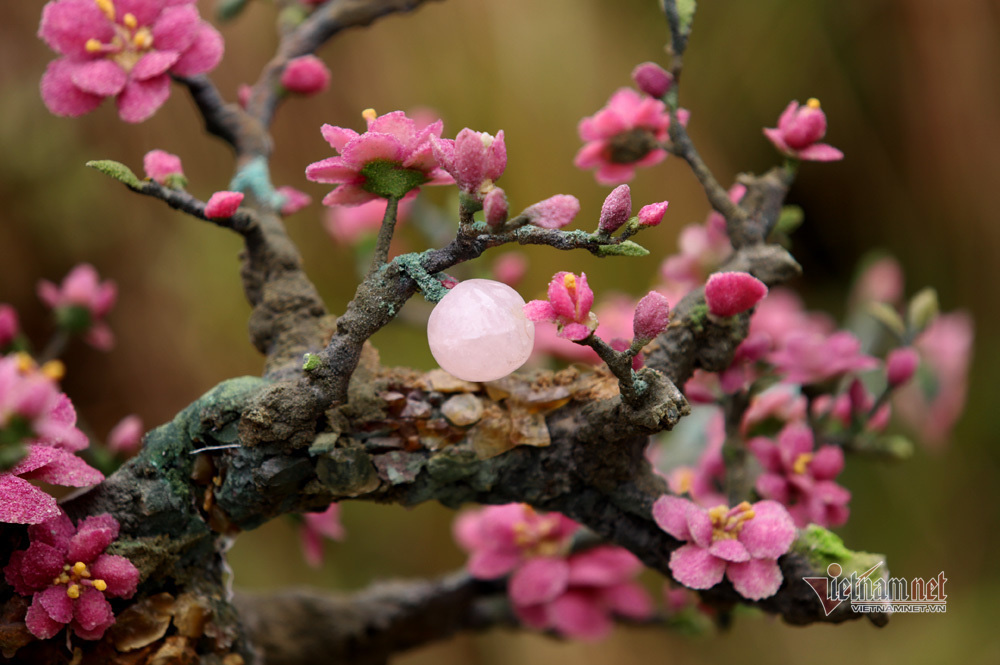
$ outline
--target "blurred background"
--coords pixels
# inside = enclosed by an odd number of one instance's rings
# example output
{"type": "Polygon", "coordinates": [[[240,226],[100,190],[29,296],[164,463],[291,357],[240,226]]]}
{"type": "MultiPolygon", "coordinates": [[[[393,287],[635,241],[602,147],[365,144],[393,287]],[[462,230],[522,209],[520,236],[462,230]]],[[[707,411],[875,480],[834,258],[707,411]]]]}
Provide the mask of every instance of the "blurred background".
{"type": "MultiPolygon", "coordinates": [[[[397,663],[540,663],[563,657],[578,663],[764,661],[772,663],[874,661],[1000,663],[1000,634],[994,628],[1000,579],[990,554],[1000,547],[996,483],[1000,466],[993,399],[1000,374],[998,297],[1000,233],[995,201],[1000,169],[1000,3],[983,0],[717,0],[701,3],[686,60],[681,103],[693,113],[689,128],[703,156],[724,184],[741,171],[764,171],[778,161],[760,128],[773,125],[789,99],[821,98],[831,126],[826,139],[848,156],[841,163],[804,165],[789,199],[807,211],[792,248],[806,273],[794,286],[811,306],[841,314],[857,261],[874,248],[892,253],[905,268],[907,293],[935,285],[944,310],[967,309],[975,316],[976,340],[967,411],[946,448],[918,451],[907,464],[851,461],[841,481],[853,491],[852,520],[839,531],[851,547],[886,553],[894,576],[949,578],[947,615],[898,615],[881,631],[864,622],[800,629],[763,617],[741,617],[727,634],[694,639],[652,630],[622,629],[597,646],[564,643],[519,632],[464,636],[399,657],[397,663]]],[[[71,267],[86,260],[120,285],[120,300],[110,319],[119,345],[107,355],[75,342],[64,357],[70,370],[63,385],[97,439],[127,413],[138,413],[150,427],[161,423],[222,379],[260,372],[262,362],[246,340],[247,307],[239,284],[239,238],[132,193],[82,164],[91,159],[116,159],[141,172],[142,154],[157,147],[181,156],[192,193],[204,199],[227,186],[234,162],[227,147],[205,134],[186,92],[178,87],[156,117],[137,126],[121,123],[111,103],[78,120],[53,117],[39,100],[38,81],[53,55],[35,35],[42,2],[17,2],[5,6],[0,55],[0,302],[14,303],[35,346],[44,346],[52,325],[34,293],[38,279],[61,280],[71,267]]],[[[598,110],[638,62],[665,60],[666,25],[654,0],[446,1],[339,36],[319,53],[334,72],[330,91],[283,106],[274,127],[273,182],[306,190],[317,202],[327,188],[304,181],[304,166],[332,154],[318,132],[323,122],[362,129],[361,110],[433,109],[443,117],[449,138],[463,127],[506,133],[509,161],[502,183],[514,211],[559,192],[581,199],[580,228],[594,225],[607,189],[573,167],[579,119],[598,110]]],[[[347,503],[342,510],[348,540],[327,546],[325,567],[314,572],[303,565],[294,523],[281,520],[240,538],[231,555],[238,586],[263,589],[302,583],[355,590],[378,578],[445,573],[465,561],[449,536],[451,512],[433,504],[412,509],[347,503]]],[[[614,260],[531,248],[521,295],[538,298],[554,270],[586,271],[599,299],[617,291],[639,296],[653,285],[661,259],[675,251],[678,229],[703,219],[709,207],[694,179],[678,159],[640,173],[631,185],[636,206],[667,199],[672,203],[663,224],[640,239],[653,253],[642,259],[614,260]]],[[[333,311],[343,310],[356,284],[352,248],[335,244],[323,229],[321,206],[315,204],[287,220],[311,275],[333,311]]],[[[276,44],[271,3],[253,0],[242,17],[221,27],[228,53],[212,77],[230,100],[240,83],[252,82],[276,44]]],[[[374,338],[385,363],[433,368],[420,322],[428,308],[412,301],[403,318],[374,338]]],[[[421,250],[427,241],[411,227],[402,233],[402,245],[421,250]]],[[[491,257],[457,275],[487,274],[491,257]]],[[[430,191],[428,201],[443,205],[448,193],[430,191]]],[[[662,579],[649,573],[650,588],[658,594],[662,579]]],[[[213,3],[202,0],[200,10],[209,17],[213,3]]]]}

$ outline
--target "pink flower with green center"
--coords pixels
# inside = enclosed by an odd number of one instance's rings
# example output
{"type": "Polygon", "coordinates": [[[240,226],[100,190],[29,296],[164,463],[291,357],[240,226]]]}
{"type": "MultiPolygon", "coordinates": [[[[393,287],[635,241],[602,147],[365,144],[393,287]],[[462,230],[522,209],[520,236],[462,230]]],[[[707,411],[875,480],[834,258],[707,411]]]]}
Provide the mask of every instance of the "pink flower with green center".
{"type": "Polygon", "coordinates": [[[739,594],[750,600],[758,600],[775,595],[784,579],[776,559],[788,551],[797,534],[792,519],[782,505],[774,501],[744,502],[732,508],[722,505],[707,510],[687,500],[665,494],[655,502],[652,510],[655,521],[666,533],[686,543],[671,553],[669,566],[676,581],[692,589],[709,589],[727,577],[739,594]]]}
{"type": "Polygon", "coordinates": [[[551,629],[565,636],[588,641],[595,641],[606,637],[613,627],[612,617],[616,615],[638,620],[648,618],[653,612],[652,601],[645,589],[633,580],[642,569],[642,564],[634,555],[620,547],[602,546],[563,558],[536,559],[525,564],[516,580],[512,578],[507,590],[514,610],[525,625],[541,630],[551,629]]]}
{"type": "Polygon", "coordinates": [[[526,504],[506,504],[460,514],[454,525],[454,536],[461,547],[471,554],[467,565],[470,575],[479,579],[495,579],[513,572],[510,585],[520,584],[519,577],[524,575],[532,576],[532,569],[541,561],[561,560],[568,551],[572,536],[579,528],[578,524],[558,513],[540,514],[526,504]],[[536,562],[523,574],[524,568],[532,561],[536,562]]]}
{"type": "MultiPolygon", "coordinates": [[[[653,166],[663,161],[667,155],[661,144],[668,139],[670,119],[664,102],[623,87],[613,94],[606,106],[592,116],[582,119],[577,128],[581,139],[586,142],[574,158],[574,164],[581,169],[597,169],[595,176],[598,183],[609,185],[615,185],[627,182],[634,177],[636,168],[653,166]]],[[[686,125],[689,115],[687,111],[682,110],[678,113],[682,123],[686,125]]]]}
{"type": "Polygon", "coordinates": [[[844,158],[843,152],[827,144],[819,143],[826,133],[827,123],[825,114],[821,109],[819,100],[811,97],[803,107],[793,100],[780,116],[777,128],[764,128],[764,133],[780,152],[792,158],[811,161],[836,161],[844,158]]]}
{"type": "Polygon", "coordinates": [[[36,524],[59,514],[55,499],[30,481],[38,481],[61,486],[84,487],[101,482],[105,476],[74,454],[88,446],[88,439],[76,426],[76,413],[68,397],[60,393],[53,380],[38,371],[23,365],[16,356],[0,357],[0,440],[6,445],[24,445],[26,454],[9,469],[0,472],[0,522],[36,524]]]}
{"type": "Polygon", "coordinates": [[[37,288],[40,299],[54,310],[59,327],[72,333],[82,333],[86,342],[98,349],[108,351],[114,346],[114,335],[104,319],[113,307],[117,298],[117,286],[111,279],[101,282],[95,268],[89,264],[79,264],[64,279],[59,287],[46,280],[40,281],[37,288]]]}
{"type": "Polygon", "coordinates": [[[845,523],[849,515],[848,503],[851,496],[849,491],[835,482],[834,478],[844,469],[843,451],[838,446],[826,445],[815,449],[812,430],[806,425],[793,423],[783,428],[776,442],[764,437],[755,437],[746,444],[764,467],[764,472],[757,478],[756,489],[761,496],[779,502],[788,508],[796,526],[804,527],[811,522],[824,527],[836,527],[845,523]]]}
{"type": "Polygon", "coordinates": [[[192,76],[210,71],[218,64],[223,52],[222,38],[212,26],[201,19],[194,0],[55,0],[44,7],[38,36],[62,56],[50,64],[41,81],[41,97],[51,112],[63,116],[78,116],[94,110],[105,97],[114,97],[122,120],[139,123],[151,116],[169,97],[171,76],[192,76]]]}
{"type": "Polygon", "coordinates": [[[573,341],[579,341],[585,339],[595,330],[598,324],[597,317],[590,311],[594,296],[593,291],[588,286],[585,272],[578,277],[570,272],[558,272],[552,279],[548,288],[549,301],[533,300],[524,306],[525,315],[533,322],[549,321],[557,324],[559,337],[573,341]]]}
{"type": "Polygon", "coordinates": [[[444,124],[439,120],[423,127],[400,110],[378,117],[373,110],[369,109],[362,113],[368,124],[367,132],[360,134],[350,129],[324,125],[321,131],[323,136],[339,155],[308,165],[305,176],[311,181],[339,185],[322,200],[325,205],[358,205],[380,198],[400,198],[422,185],[442,185],[454,183],[452,177],[440,168],[432,150],[431,139],[440,137],[444,124]]]}
{"type": "Polygon", "coordinates": [[[100,639],[116,619],[107,598],[131,598],[135,593],[139,579],[139,570],[126,557],[104,554],[105,549],[118,538],[119,523],[109,514],[86,517],[75,528],[69,517],[60,511],[54,518],[28,528],[30,544],[27,549],[13,552],[4,572],[6,581],[22,596],[33,596],[25,620],[28,630],[39,639],[51,639],[67,624],[77,637],[87,640],[100,639]]]}

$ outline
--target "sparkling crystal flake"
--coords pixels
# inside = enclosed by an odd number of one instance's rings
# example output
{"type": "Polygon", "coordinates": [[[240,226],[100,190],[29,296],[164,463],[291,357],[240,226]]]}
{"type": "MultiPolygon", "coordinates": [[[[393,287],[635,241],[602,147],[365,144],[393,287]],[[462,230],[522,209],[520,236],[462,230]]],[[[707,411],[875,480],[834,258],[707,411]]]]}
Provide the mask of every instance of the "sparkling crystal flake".
{"type": "Polygon", "coordinates": [[[508,375],[520,367],[531,354],[534,338],[534,326],[523,313],[524,301],[514,289],[500,282],[482,279],[472,279],[459,283],[434,307],[428,322],[428,340],[431,352],[441,367],[454,376],[467,381],[492,381],[508,375]]]}

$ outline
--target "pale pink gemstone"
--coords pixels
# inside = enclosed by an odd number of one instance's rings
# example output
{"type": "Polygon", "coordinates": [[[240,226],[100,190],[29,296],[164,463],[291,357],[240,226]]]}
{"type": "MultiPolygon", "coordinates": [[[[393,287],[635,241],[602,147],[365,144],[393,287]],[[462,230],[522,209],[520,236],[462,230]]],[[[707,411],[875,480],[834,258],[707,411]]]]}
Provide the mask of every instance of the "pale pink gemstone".
{"type": "Polygon", "coordinates": [[[523,313],[525,302],[515,290],[503,283],[484,279],[471,279],[462,282],[450,290],[434,308],[428,321],[428,342],[433,356],[442,368],[457,378],[470,381],[492,381],[508,375],[525,363],[532,351],[534,338],[534,325],[523,313]]]}

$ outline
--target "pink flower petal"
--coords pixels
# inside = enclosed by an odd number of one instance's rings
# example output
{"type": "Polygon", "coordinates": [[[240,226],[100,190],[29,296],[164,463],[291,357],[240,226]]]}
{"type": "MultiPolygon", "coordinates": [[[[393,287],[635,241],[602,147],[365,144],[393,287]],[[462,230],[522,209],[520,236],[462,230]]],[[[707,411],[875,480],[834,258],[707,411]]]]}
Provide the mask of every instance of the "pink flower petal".
{"type": "Polygon", "coordinates": [[[128,76],[120,66],[111,60],[99,59],[74,64],[71,74],[71,80],[75,86],[85,92],[103,97],[117,95],[125,86],[128,76]]]}
{"type": "Polygon", "coordinates": [[[62,630],[64,624],[53,620],[36,596],[28,610],[25,619],[25,623],[29,631],[36,637],[43,640],[52,638],[62,630]]]}
{"type": "Polygon", "coordinates": [[[44,6],[38,34],[52,49],[59,53],[76,59],[91,57],[85,46],[88,39],[93,38],[103,43],[110,42],[114,35],[114,28],[93,0],[64,0],[60,2],[49,2],[44,6]]]}
{"type": "Polygon", "coordinates": [[[470,574],[478,579],[494,579],[504,576],[516,567],[521,560],[521,554],[515,550],[495,550],[492,549],[474,552],[469,559],[467,566],[470,574]]]}
{"type": "Polygon", "coordinates": [[[321,133],[324,139],[338,152],[342,153],[347,143],[359,136],[357,132],[351,129],[338,127],[328,124],[324,124],[321,128],[321,133]]]}
{"type": "Polygon", "coordinates": [[[644,619],[652,615],[654,609],[652,601],[646,589],[637,583],[629,582],[608,587],[600,590],[599,594],[603,603],[616,614],[635,619],[644,619]]]}
{"type": "Polygon", "coordinates": [[[570,568],[566,560],[558,557],[541,557],[528,560],[513,573],[508,584],[508,592],[512,602],[518,605],[530,605],[548,602],[554,599],[567,588],[570,568]]]}
{"type": "Polygon", "coordinates": [[[712,523],[707,511],[701,507],[691,503],[688,507],[686,517],[692,541],[702,547],[709,547],[712,541],[713,535],[713,528],[712,523]]]}
{"type": "Polygon", "coordinates": [[[346,162],[343,157],[331,157],[308,165],[305,172],[308,180],[328,184],[363,184],[365,178],[360,175],[358,168],[354,165],[346,162]]]}
{"type": "Polygon", "coordinates": [[[148,52],[137,62],[131,73],[132,78],[139,80],[146,80],[158,76],[167,72],[180,58],[180,52],[171,50],[169,51],[161,50],[148,52]]]}
{"type": "Polygon", "coordinates": [[[667,533],[679,540],[686,541],[691,540],[691,534],[689,529],[686,515],[691,502],[674,496],[664,495],[655,501],[652,508],[652,514],[658,526],[667,533]]]}
{"type": "Polygon", "coordinates": [[[534,322],[554,321],[556,318],[556,313],[552,306],[548,301],[538,300],[533,300],[524,305],[523,310],[527,318],[534,322]]]}
{"type": "MultiPolygon", "coordinates": [[[[103,97],[85,92],[73,84],[71,76],[75,68],[66,59],[62,58],[54,61],[49,64],[41,80],[40,87],[42,99],[49,111],[58,116],[78,117],[95,109],[100,105],[103,97]]],[[[53,294],[41,285],[39,293],[43,300],[48,304],[47,297],[53,294]]]]}
{"type": "Polygon", "coordinates": [[[153,46],[160,51],[173,51],[179,54],[189,48],[194,42],[201,20],[197,8],[193,5],[180,5],[165,8],[152,26],[153,46]]]}
{"type": "Polygon", "coordinates": [[[65,551],[68,547],[69,543],[76,532],[76,528],[72,521],[63,511],[59,510],[57,516],[39,524],[35,524],[28,527],[28,534],[30,541],[44,542],[58,549],[65,551]]]}
{"type": "Polygon", "coordinates": [[[389,134],[373,133],[365,133],[348,143],[342,152],[345,163],[355,165],[359,168],[370,162],[378,160],[384,160],[392,162],[402,162],[405,155],[404,148],[397,137],[389,134]]]}
{"type": "Polygon", "coordinates": [[[221,34],[207,22],[202,21],[192,44],[181,56],[170,72],[179,76],[193,76],[211,71],[219,64],[224,52],[224,44],[221,34]]]}
{"type": "Polygon", "coordinates": [[[329,193],[323,198],[322,203],[327,206],[340,205],[350,206],[362,204],[380,199],[377,195],[368,192],[355,184],[342,184],[329,193]]]}
{"type": "Polygon", "coordinates": [[[139,579],[139,572],[135,565],[124,556],[101,554],[96,559],[89,567],[92,574],[92,579],[101,579],[106,582],[107,587],[104,593],[109,596],[113,597],[130,598],[136,591],[139,579]]]}
{"type": "Polygon", "coordinates": [[[63,585],[55,585],[47,588],[37,594],[34,598],[33,602],[39,602],[51,618],[58,623],[63,624],[70,622],[73,618],[73,603],[67,594],[67,587],[63,585]]]}
{"type": "Polygon", "coordinates": [[[570,323],[564,326],[563,326],[558,335],[563,338],[572,341],[578,341],[588,338],[592,332],[590,328],[582,324],[576,323],[570,323]]]}
{"type": "Polygon", "coordinates": [[[0,522],[20,524],[38,524],[59,514],[55,499],[30,483],[7,472],[2,472],[0,476],[0,522]]]}
{"type": "Polygon", "coordinates": [[[114,615],[109,602],[100,591],[88,586],[83,586],[74,604],[74,619],[85,630],[90,631],[95,630],[102,626],[107,627],[114,623],[114,615]]]}
{"type": "Polygon", "coordinates": [[[838,161],[844,158],[843,152],[827,144],[815,144],[798,151],[797,155],[799,159],[810,161],[817,161],[821,162],[838,161]]]}
{"type": "Polygon", "coordinates": [[[795,526],[786,509],[775,501],[765,500],[754,503],[752,507],[756,516],[745,522],[739,536],[739,541],[743,543],[752,557],[756,559],[775,559],[788,551],[796,535],[795,526]]]}
{"type": "Polygon", "coordinates": [[[30,544],[24,555],[21,565],[21,576],[26,586],[38,590],[44,589],[51,585],[53,578],[62,572],[65,561],[64,551],[40,541],[35,541],[30,544]]]}
{"type": "Polygon", "coordinates": [[[844,458],[843,449],[838,446],[828,445],[824,445],[819,448],[814,455],[808,466],[809,471],[817,480],[825,480],[832,479],[841,473],[844,467],[844,458]]]}
{"type": "Polygon", "coordinates": [[[674,551],[671,555],[669,566],[676,580],[685,586],[695,589],[708,589],[721,581],[726,571],[726,562],[714,556],[705,548],[692,544],[687,544],[674,551]]]}
{"type": "Polygon", "coordinates": [[[119,116],[124,121],[134,123],[142,122],[152,116],[167,99],[170,93],[170,78],[166,75],[161,75],[142,81],[130,80],[122,91],[116,98],[119,116]]]}
{"type": "Polygon", "coordinates": [[[725,573],[732,583],[736,591],[749,600],[758,600],[772,596],[777,592],[784,578],[776,561],[767,559],[754,559],[743,563],[730,563],[725,573]]]}
{"type": "Polygon", "coordinates": [[[75,487],[82,487],[99,484],[105,476],[98,470],[90,466],[83,459],[76,456],[71,452],[55,448],[48,448],[52,453],[51,460],[44,465],[34,470],[21,474],[23,478],[30,480],[38,480],[55,485],[75,487]]]}
{"type": "Polygon", "coordinates": [[[90,516],[79,522],[76,533],[71,540],[67,551],[66,558],[73,561],[91,562],[100,554],[118,537],[119,525],[116,519],[109,514],[106,513],[94,516],[90,516]]]}
{"type": "Polygon", "coordinates": [[[620,547],[610,546],[601,546],[572,556],[569,560],[569,584],[575,586],[607,586],[626,581],[642,569],[642,564],[632,553],[620,547]]]}
{"type": "Polygon", "coordinates": [[[551,623],[556,630],[565,635],[587,641],[597,641],[607,636],[613,625],[607,612],[593,595],[576,591],[570,591],[555,599],[549,606],[548,612],[551,623]]]}
{"type": "Polygon", "coordinates": [[[741,562],[749,560],[750,556],[746,548],[740,541],[733,539],[721,539],[712,543],[709,549],[712,555],[729,562],[741,562]]]}

